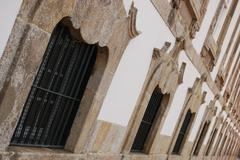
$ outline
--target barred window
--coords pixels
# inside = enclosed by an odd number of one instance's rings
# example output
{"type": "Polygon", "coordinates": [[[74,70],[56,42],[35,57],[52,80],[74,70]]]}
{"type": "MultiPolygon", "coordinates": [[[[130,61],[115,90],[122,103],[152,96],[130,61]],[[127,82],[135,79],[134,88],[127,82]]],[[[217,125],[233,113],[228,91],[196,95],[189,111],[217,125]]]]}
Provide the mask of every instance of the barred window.
{"type": "Polygon", "coordinates": [[[70,132],[71,127],[79,106],[96,60],[97,50],[97,45],[91,45],[81,42],[72,36],[69,28],[60,22],[55,28],[52,34],[41,64],[32,86],[31,90],[25,104],[20,118],[11,141],[11,145],[30,146],[38,146],[54,148],[63,148],[70,132]]]}

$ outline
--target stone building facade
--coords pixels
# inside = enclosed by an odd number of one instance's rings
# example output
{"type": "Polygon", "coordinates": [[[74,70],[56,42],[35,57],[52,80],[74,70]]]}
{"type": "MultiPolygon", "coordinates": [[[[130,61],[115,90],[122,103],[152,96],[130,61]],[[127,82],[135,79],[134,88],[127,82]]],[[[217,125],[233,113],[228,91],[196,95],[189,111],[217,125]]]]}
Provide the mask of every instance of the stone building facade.
{"type": "Polygon", "coordinates": [[[5,6],[10,14],[4,16],[8,22],[0,25],[0,33],[6,35],[1,38],[0,52],[3,51],[0,61],[0,160],[6,160],[96,160],[185,160],[189,159],[194,160],[236,159],[239,153],[240,131],[240,110],[238,106],[240,102],[240,1],[236,0],[88,0],[23,0],[6,6],[4,0],[0,6],[5,6]]]}

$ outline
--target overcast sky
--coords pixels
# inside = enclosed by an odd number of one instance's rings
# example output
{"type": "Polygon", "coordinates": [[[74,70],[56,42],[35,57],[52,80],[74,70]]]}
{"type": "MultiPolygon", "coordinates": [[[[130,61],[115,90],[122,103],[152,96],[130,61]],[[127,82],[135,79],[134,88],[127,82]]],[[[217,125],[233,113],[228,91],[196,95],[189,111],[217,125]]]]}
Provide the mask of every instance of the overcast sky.
{"type": "Polygon", "coordinates": [[[3,52],[9,36],[11,32],[15,19],[20,7],[22,0],[0,0],[0,56],[1,56],[3,52]]]}

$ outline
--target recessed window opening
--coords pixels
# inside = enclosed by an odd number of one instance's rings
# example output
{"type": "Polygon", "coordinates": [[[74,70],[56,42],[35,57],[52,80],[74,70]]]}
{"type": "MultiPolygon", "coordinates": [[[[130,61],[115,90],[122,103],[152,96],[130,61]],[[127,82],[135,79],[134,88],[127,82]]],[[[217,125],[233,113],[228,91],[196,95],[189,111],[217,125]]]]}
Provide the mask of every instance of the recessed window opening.
{"type": "Polygon", "coordinates": [[[152,94],[146,110],[145,112],[139,128],[133,144],[131,150],[131,152],[144,152],[144,146],[149,135],[149,133],[152,127],[154,122],[157,117],[156,116],[159,111],[163,97],[164,96],[161,91],[160,88],[156,87],[152,94]]]}
{"type": "Polygon", "coordinates": [[[97,55],[98,49],[98,45],[94,44],[88,44],[77,39],[71,34],[73,30],[63,23],[59,21],[52,34],[41,64],[32,86],[31,90],[26,101],[21,115],[11,141],[11,145],[26,146],[32,146],[56,148],[64,148],[67,139],[76,114],[85,90],[93,70],[97,55]]]}
{"type": "Polygon", "coordinates": [[[206,156],[208,156],[211,150],[213,144],[218,130],[216,129],[215,129],[209,144],[206,152],[206,156]]]}
{"type": "Polygon", "coordinates": [[[210,124],[210,122],[205,122],[204,126],[201,133],[198,141],[195,149],[193,154],[196,155],[198,155],[202,145],[207,132],[210,124]]]}
{"type": "Polygon", "coordinates": [[[182,125],[179,133],[175,144],[173,149],[172,154],[180,154],[180,152],[182,148],[183,144],[184,145],[188,132],[191,125],[191,122],[194,117],[194,114],[190,112],[192,111],[190,109],[188,110],[182,125]]]}

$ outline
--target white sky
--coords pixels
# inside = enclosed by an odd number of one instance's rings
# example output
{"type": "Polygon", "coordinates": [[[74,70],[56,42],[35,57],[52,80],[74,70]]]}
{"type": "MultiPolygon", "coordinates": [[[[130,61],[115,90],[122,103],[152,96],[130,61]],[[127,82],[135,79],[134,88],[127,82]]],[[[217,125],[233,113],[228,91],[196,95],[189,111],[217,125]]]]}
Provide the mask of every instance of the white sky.
{"type": "Polygon", "coordinates": [[[1,0],[0,3],[0,58],[3,52],[9,36],[11,32],[12,28],[14,24],[15,19],[19,10],[20,6],[22,2],[22,0],[1,0]]]}

